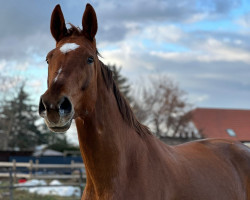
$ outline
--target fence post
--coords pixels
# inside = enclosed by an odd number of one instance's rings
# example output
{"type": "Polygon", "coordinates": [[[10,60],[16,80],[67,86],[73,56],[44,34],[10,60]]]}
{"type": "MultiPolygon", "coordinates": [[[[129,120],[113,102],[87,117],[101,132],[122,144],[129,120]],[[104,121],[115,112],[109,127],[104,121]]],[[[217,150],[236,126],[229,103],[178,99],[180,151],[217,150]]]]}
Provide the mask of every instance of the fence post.
{"type": "Polygon", "coordinates": [[[35,173],[37,174],[38,171],[39,159],[36,159],[35,166],[35,173]]]}
{"type": "Polygon", "coordinates": [[[73,175],[74,169],[75,168],[74,164],[75,164],[74,160],[71,160],[71,175],[73,175]]]}
{"type": "Polygon", "coordinates": [[[17,180],[17,176],[16,165],[16,160],[14,159],[12,160],[13,164],[13,168],[14,178],[14,182],[15,184],[17,180]]]}
{"type": "Polygon", "coordinates": [[[33,164],[33,160],[30,160],[29,163],[30,164],[29,169],[29,177],[31,180],[32,176],[33,164]]]}
{"type": "Polygon", "coordinates": [[[80,186],[81,196],[83,193],[83,188],[84,190],[83,185],[84,185],[83,182],[84,184],[83,175],[81,168],[79,168],[80,180],[80,186]]]}
{"type": "Polygon", "coordinates": [[[13,188],[14,190],[13,185],[13,178],[12,174],[13,176],[12,169],[13,168],[8,169],[10,170],[9,173],[10,183],[9,188],[10,196],[10,200],[13,200],[13,188]]]}
{"type": "Polygon", "coordinates": [[[76,167],[74,166],[75,162],[74,160],[71,160],[71,169],[74,169],[76,167]]]}

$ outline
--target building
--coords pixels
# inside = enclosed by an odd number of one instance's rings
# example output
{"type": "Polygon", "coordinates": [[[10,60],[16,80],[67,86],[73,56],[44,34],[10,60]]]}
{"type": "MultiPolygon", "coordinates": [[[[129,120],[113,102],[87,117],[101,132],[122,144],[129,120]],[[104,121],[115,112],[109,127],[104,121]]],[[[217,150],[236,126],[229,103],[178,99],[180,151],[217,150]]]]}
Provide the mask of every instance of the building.
{"type": "Polygon", "coordinates": [[[250,110],[228,109],[224,109],[202,108],[197,108],[192,111],[192,122],[197,131],[205,138],[220,138],[237,140],[250,145],[250,110]]]}

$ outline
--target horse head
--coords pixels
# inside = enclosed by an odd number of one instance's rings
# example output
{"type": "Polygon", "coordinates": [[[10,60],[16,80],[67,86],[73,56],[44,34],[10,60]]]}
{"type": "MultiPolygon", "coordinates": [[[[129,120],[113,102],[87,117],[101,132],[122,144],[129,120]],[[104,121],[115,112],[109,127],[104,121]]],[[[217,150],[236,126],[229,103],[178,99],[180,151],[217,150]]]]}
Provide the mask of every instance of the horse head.
{"type": "Polygon", "coordinates": [[[97,30],[97,21],[96,14],[93,8],[90,4],[87,4],[82,18],[82,30],[72,25],[68,30],[66,26],[63,14],[59,4],[54,9],[51,18],[50,29],[52,35],[56,41],[56,48],[49,52],[46,58],[48,65],[48,78],[47,82],[48,88],[46,92],[41,96],[39,106],[39,114],[44,118],[47,125],[53,132],[64,132],[69,129],[70,126],[73,119],[79,117],[83,118],[91,112],[94,108],[97,96],[97,68],[98,58],[96,46],[95,37],[97,30]]]}

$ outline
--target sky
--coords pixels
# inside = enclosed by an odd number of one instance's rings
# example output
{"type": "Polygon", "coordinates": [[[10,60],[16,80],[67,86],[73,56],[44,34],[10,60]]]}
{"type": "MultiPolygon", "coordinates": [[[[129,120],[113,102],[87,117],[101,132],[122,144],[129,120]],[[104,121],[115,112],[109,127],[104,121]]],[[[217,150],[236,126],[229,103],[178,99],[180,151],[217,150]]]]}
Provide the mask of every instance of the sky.
{"type": "Polygon", "coordinates": [[[125,1],[121,0],[105,0],[92,1],[74,0],[70,1],[64,0],[37,1],[31,0],[16,1],[12,0],[5,1],[1,0],[0,14],[0,91],[3,92],[16,85],[21,81],[26,80],[26,90],[31,93],[33,101],[38,104],[40,95],[46,90],[47,66],[45,59],[47,53],[55,47],[55,42],[50,33],[50,19],[51,13],[56,4],[60,3],[66,22],[81,27],[81,21],[86,3],[91,3],[96,11],[98,20],[98,31],[96,36],[97,46],[102,56],[101,60],[107,64],[115,64],[122,67],[121,73],[128,78],[132,88],[143,87],[143,80],[165,75],[178,84],[180,89],[186,92],[188,101],[196,107],[229,108],[238,109],[250,109],[250,0],[156,0],[152,1],[142,0],[125,1]],[[2,84],[1,80],[7,80],[7,84],[2,84]]]}

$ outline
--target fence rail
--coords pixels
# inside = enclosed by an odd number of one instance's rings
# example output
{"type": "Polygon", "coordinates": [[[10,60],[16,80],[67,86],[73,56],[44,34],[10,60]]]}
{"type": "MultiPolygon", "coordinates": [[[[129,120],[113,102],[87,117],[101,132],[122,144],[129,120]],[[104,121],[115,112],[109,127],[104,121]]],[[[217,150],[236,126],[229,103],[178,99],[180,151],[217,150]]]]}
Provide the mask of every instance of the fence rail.
{"type": "Polygon", "coordinates": [[[38,161],[34,163],[31,159],[31,161],[27,163],[23,162],[16,162],[14,159],[13,162],[0,162],[0,168],[3,167],[12,167],[14,168],[19,167],[36,168],[84,168],[84,164],[78,163],[74,163],[76,162],[72,161],[71,164],[39,164],[38,161]]]}

